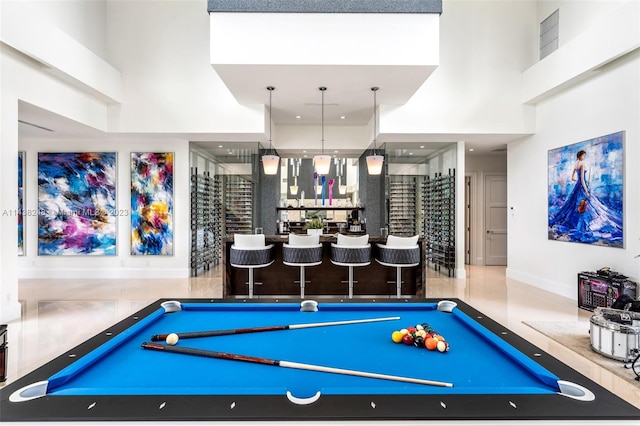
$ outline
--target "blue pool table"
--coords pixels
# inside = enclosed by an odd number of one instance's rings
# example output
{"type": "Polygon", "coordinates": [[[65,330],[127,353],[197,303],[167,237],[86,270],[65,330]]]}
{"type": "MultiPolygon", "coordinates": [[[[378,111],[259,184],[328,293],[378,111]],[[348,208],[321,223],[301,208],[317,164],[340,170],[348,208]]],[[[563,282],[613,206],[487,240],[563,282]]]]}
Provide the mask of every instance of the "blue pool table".
{"type": "Polygon", "coordinates": [[[26,376],[0,390],[0,421],[133,420],[348,420],[377,419],[394,420],[439,419],[549,420],[640,419],[639,410],[459,300],[410,299],[403,301],[326,301],[301,303],[292,301],[187,300],[159,300],[26,376]],[[392,332],[418,324],[428,324],[446,339],[450,346],[445,353],[391,341],[392,332]],[[292,325],[291,329],[180,339],[175,346],[151,340],[156,334],[292,325]],[[284,367],[296,363],[405,378],[435,381],[443,386],[284,367]],[[297,325],[382,318],[386,320],[305,328],[297,325]],[[197,355],[167,352],[173,348],[197,350],[197,355]],[[244,361],[230,360],[228,354],[242,355],[244,361]],[[158,350],[143,349],[144,343],[158,350]]]}

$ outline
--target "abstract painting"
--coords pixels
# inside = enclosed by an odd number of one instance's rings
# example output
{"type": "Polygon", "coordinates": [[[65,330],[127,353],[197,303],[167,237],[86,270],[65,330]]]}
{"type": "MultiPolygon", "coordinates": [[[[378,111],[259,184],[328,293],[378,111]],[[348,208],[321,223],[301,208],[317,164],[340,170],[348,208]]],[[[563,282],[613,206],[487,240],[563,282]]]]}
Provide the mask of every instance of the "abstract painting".
{"type": "Polygon", "coordinates": [[[116,255],[116,220],[118,213],[116,206],[116,152],[86,152],[82,153],[38,153],[38,255],[116,255]]]}
{"type": "Polygon", "coordinates": [[[18,255],[22,257],[25,253],[24,240],[24,178],[24,162],[25,152],[18,152],[18,210],[17,214],[18,226],[18,255]]]}
{"type": "Polygon", "coordinates": [[[131,153],[131,255],[173,255],[173,153],[131,153]]]}
{"type": "Polygon", "coordinates": [[[620,248],[624,248],[623,231],[623,212],[624,132],[617,132],[548,151],[548,239],[620,248]]]}

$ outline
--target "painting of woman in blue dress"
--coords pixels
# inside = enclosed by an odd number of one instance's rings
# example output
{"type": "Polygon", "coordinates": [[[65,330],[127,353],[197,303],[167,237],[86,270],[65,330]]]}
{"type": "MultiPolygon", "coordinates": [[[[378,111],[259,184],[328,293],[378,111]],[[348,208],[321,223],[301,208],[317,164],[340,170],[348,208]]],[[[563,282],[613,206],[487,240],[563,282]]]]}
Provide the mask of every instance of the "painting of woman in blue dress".
{"type": "Polygon", "coordinates": [[[549,151],[549,184],[548,239],[623,248],[623,147],[624,131],[608,135],[549,151]]]}

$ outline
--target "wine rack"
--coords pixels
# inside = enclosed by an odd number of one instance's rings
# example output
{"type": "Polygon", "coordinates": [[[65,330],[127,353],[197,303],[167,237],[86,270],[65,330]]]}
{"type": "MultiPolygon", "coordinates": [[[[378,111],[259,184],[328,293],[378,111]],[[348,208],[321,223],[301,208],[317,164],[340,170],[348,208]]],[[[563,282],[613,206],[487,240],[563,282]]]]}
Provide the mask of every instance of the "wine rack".
{"type": "Polygon", "coordinates": [[[243,234],[251,234],[253,221],[252,218],[252,206],[253,186],[252,182],[240,176],[230,175],[225,177],[225,233],[228,235],[236,233],[243,234]]]}
{"type": "Polygon", "coordinates": [[[219,262],[221,255],[221,236],[215,227],[216,221],[216,217],[220,214],[216,210],[216,198],[215,181],[210,177],[209,172],[199,175],[196,168],[192,168],[192,172],[190,181],[191,187],[191,222],[190,226],[191,234],[191,250],[190,257],[191,275],[196,276],[200,273],[210,269],[213,264],[219,262]]]}
{"type": "Polygon", "coordinates": [[[222,254],[223,246],[222,239],[224,235],[224,223],[222,214],[223,212],[223,197],[221,177],[217,174],[213,179],[213,214],[214,252],[214,264],[219,264],[222,259],[222,254]]]}
{"type": "Polygon", "coordinates": [[[433,178],[427,176],[422,183],[424,220],[423,231],[426,241],[427,255],[427,263],[432,262],[436,270],[446,268],[450,277],[455,270],[455,169],[449,169],[448,176],[438,172],[433,178]]]}
{"type": "Polygon", "coordinates": [[[411,177],[408,181],[406,177],[401,180],[390,180],[389,185],[389,233],[393,235],[402,236],[413,236],[417,234],[416,201],[416,177],[411,177]]]}

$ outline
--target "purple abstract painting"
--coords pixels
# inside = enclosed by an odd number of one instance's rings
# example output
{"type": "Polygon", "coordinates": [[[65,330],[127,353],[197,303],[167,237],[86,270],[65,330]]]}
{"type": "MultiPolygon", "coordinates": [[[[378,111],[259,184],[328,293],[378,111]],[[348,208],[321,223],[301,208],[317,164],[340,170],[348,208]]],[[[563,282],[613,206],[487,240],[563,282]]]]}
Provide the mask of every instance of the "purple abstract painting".
{"type": "Polygon", "coordinates": [[[38,255],[116,255],[116,219],[118,215],[116,208],[116,153],[110,152],[103,153],[88,152],[84,153],[38,153],[38,255]]]}

